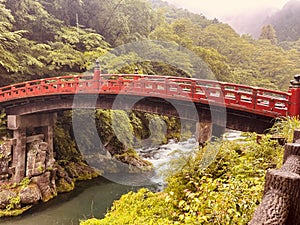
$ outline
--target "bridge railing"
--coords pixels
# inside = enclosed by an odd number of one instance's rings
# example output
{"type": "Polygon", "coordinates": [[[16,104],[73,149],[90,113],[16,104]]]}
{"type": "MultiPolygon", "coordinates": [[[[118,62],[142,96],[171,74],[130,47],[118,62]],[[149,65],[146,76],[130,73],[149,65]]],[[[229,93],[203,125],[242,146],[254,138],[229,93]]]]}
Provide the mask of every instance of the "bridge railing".
{"type": "Polygon", "coordinates": [[[21,98],[26,98],[38,96],[58,94],[92,93],[105,94],[126,94],[146,96],[153,96],[191,101],[206,104],[225,105],[230,108],[248,111],[270,116],[284,116],[289,115],[290,108],[292,104],[291,99],[291,93],[282,92],[243,85],[209,80],[152,75],[130,74],[101,74],[100,78],[96,80],[92,75],[73,75],[35,80],[7,86],[0,88],[0,103],[21,98]]]}
{"type": "Polygon", "coordinates": [[[260,88],[234,84],[222,83],[224,97],[226,104],[232,105],[238,105],[241,107],[245,107],[251,109],[260,111],[265,112],[283,115],[283,116],[288,115],[289,109],[291,102],[291,95],[292,94],[273,90],[268,90],[260,88]]]}

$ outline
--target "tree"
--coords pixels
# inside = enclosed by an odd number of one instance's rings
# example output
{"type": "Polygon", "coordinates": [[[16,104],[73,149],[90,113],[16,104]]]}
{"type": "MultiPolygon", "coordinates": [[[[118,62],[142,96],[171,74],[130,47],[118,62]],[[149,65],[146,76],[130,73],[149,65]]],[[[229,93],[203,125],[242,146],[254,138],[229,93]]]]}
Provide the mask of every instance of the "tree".
{"type": "Polygon", "coordinates": [[[27,38],[35,41],[44,42],[44,43],[50,40],[54,40],[55,33],[62,27],[62,23],[60,21],[49,14],[38,1],[32,0],[6,0],[5,7],[11,11],[14,18],[14,22],[13,24],[15,30],[24,30],[28,31],[23,36],[27,38]]]}
{"type": "Polygon", "coordinates": [[[264,26],[263,25],[262,29],[259,39],[265,39],[270,40],[271,43],[275,45],[276,43],[277,45],[277,39],[276,32],[271,24],[268,25],[264,26]]]}
{"type": "Polygon", "coordinates": [[[109,42],[113,47],[132,41],[138,40],[146,36],[153,30],[155,25],[152,23],[158,21],[155,20],[156,14],[151,8],[149,3],[144,0],[105,0],[101,1],[95,0],[83,0],[83,6],[84,14],[82,18],[81,24],[87,27],[91,28],[95,30],[99,33],[104,36],[105,40],[109,42]]]}
{"type": "Polygon", "coordinates": [[[0,69],[4,72],[13,72],[18,71],[18,61],[16,57],[17,56],[13,54],[13,49],[17,47],[18,45],[18,41],[21,37],[23,33],[23,31],[12,31],[13,29],[13,25],[14,19],[12,15],[9,10],[7,10],[3,4],[4,3],[0,3],[0,19],[1,17],[0,24],[0,52],[1,50],[0,59],[0,69]]]}
{"type": "Polygon", "coordinates": [[[279,42],[286,41],[297,41],[300,37],[300,25],[299,21],[300,7],[300,2],[297,0],[291,0],[286,3],[281,10],[273,14],[266,22],[273,25],[274,29],[276,30],[276,34],[279,41],[279,42]]]}
{"type": "Polygon", "coordinates": [[[82,0],[38,0],[43,6],[48,13],[58,19],[64,22],[64,25],[69,26],[77,26],[77,22],[81,23],[83,15],[84,15],[83,2],[82,0]],[[77,20],[78,17],[78,22],[77,20]]]}

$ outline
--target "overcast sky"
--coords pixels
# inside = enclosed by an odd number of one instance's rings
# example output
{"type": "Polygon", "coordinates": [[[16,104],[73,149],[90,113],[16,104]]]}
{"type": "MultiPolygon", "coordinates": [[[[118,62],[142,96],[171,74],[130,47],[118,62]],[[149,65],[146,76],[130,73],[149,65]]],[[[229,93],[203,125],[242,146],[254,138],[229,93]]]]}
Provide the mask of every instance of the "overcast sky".
{"type": "Polygon", "coordinates": [[[289,0],[246,0],[248,1],[242,0],[165,0],[171,3],[173,3],[180,7],[185,8],[193,12],[200,13],[207,17],[211,19],[215,17],[221,19],[230,15],[234,14],[238,14],[242,12],[247,12],[262,8],[271,7],[280,9],[289,0]]]}

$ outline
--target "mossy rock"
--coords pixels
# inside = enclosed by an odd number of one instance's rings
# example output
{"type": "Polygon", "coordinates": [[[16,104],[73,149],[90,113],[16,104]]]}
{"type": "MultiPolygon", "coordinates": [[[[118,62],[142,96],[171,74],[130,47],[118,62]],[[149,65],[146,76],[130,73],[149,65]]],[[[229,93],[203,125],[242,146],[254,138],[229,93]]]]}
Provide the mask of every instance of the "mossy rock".
{"type": "Polygon", "coordinates": [[[75,186],[75,182],[74,181],[70,182],[69,183],[66,179],[62,178],[58,180],[56,180],[56,182],[57,192],[60,193],[69,192],[73,190],[74,190],[75,186]]]}
{"type": "Polygon", "coordinates": [[[30,205],[23,207],[19,209],[9,210],[0,210],[0,218],[3,217],[9,217],[18,216],[22,214],[26,211],[30,209],[32,206],[33,205],[30,205]]]}

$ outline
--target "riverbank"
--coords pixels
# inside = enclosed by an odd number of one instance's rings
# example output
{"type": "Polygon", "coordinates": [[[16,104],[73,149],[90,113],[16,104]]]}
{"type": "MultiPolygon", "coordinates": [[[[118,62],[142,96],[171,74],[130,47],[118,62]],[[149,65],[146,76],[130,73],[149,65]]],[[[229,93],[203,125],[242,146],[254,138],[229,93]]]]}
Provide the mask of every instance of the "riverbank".
{"type": "Polygon", "coordinates": [[[80,223],[78,221],[94,217],[103,218],[108,209],[112,204],[113,201],[117,199],[123,194],[127,193],[127,192],[136,190],[136,187],[127,186],[114,183],[102,177],[99,177],[92,180],[77,182],[75,189],[71,192],[59,194],[57,197],[45,203],[42,203],[34,206],[22,215],[15,217],[0,218],[0,225],[31,225],[35,224],[52,225],[67,225],[71,224],[75,225],[80,223]]]}
{"type": "Polygon", "coordinates": [[[40,171],[40,173],[30,178],[26,177],[18,184],[6,183],[0,184],[0,217],[15,216],[22,214],[34,206],[43,202],[47,202],[57,196],[58,194],[72,191],[75,187],[76,181],[89,180],[101,176],[96,170],[81,162],[67,162],[63,167],[57,163],[54,164],[52,168],[44,171],[40,171]],[[55,178],[50,175],[54,173],[55,170],[55,178]]]}

